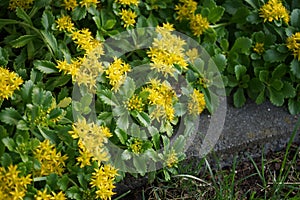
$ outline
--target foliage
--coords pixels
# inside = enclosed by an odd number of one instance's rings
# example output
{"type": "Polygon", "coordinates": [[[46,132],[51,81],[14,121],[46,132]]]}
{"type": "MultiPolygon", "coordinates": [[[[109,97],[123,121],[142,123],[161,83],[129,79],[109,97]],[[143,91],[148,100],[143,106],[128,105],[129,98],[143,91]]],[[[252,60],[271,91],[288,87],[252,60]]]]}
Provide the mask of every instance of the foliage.
{"type": "Polygon", "coordinates": [[[29,0],[23,1],[5,0],[0,2],[0,33],[2,37],[0,44],[0,66],[6,72],[1,74],[1,81],[10,80],[11,87],[3,87],[0,96],[0,150],[2,174],[13,168],[18,177],[28,180],[17,197],[39,198],[43,195],[49,198],[89,199],[102,198],[110,198],[113,194],[114,183],[123,180],[126,170],[135,175],[147,175],[151,181],[158,175],[163,175],[166,180],[170,180],[170,174],[176,174],[179,161],[184,159],[184,149],[188,138],[194,131],[195,121],[204,108],[213,114],[218,105],[218,96],[222,95],[223,83],[226,88],[227,95],[232,96],[235,106],[242,107],[249,97],[259,104],[268,99],[276,106],[287,104],[290,112],[297,115],[300,111],[300,61],[299,32],[300,5],[292,1],[227,0],[223,1],[204,0],[199,3],[192,1],[168,1],[78,0],[29,0]],[[177,31],[196,41],[207,53],[210,58],[204,59],[197,48],[187,49],[182,36],[171,31],[177,31]],[[216,66],[223,78],[218,78],[217,74],[208,72],[216,66]],[[42,173],[45,163],[49,164],[50,172],[42,173]],[[174,134],[183,125],[185,130],[178,135],[174,134]],[[149,65],[151,70],[145,72],[141,66],[149,65]],[[41,152],[52,155],[51,159],[44,158],[41,152]],[[122,32],[129,34],[132,38],[122,38],[122,32]],[[13,74],[18,83],[12,81],[9,74],[13,74]],[[145,27],[152,27],[151,31],[143,31],[145,27]],[[114,152],[113,145],[122,150],[114,152]],[[140,36],[154,40],[140,40],[140,36]],[[101,183],[101,176],[109,181],[101,183]],[[112,172],[116,176],[109,176],[107,171],[112,172]],[[173,83],[181,83],[178,89],[173,83]],[[51,166],[51,160],[58,165],[51,166]],[[129,170],[128,163],[133,163],[129,170]],[[271,4],[275,10],[269,9],[271,4]]]}

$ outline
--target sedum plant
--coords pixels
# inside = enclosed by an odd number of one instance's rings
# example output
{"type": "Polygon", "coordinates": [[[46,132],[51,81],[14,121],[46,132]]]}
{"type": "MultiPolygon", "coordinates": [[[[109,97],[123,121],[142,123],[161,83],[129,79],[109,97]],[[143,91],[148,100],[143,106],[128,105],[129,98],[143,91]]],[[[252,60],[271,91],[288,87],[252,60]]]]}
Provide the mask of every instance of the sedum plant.
{"type": "Polygon", "coordinates": [[[249,98],[259,104],[269,99],[276,106],[286,105],[292,114],[300,113],[299,21],[300,5],[296,1],[264,0],[230,1],[206,0],[199,2],[188,0],[167,1],[139,0],[5,0],[0,2],[0,77],[0,157],[1,196],[5,199],[111,199],[116,192],[117,183],[129,173],[134,176],[147,176],[150,182],[158,176],[169,180],[171,175],[177,173],[177,164],[185,158],[185,151],[198,128],[199,116],[204,110],[216,115],[226,93],[237,108],[243,106],[249,98]]]}

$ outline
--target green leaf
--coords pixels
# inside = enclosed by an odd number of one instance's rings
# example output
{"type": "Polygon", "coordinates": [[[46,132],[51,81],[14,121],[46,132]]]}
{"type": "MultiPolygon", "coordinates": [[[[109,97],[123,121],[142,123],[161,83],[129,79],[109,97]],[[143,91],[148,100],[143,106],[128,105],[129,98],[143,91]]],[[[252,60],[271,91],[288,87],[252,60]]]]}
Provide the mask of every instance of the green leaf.
{"type": "Polygon", "coordinates": [[[172,148],[176,151],[174,152],[180,153],[184,151],[186,140],[183,135],[179,135],[181,136],[178,136],[178,139],[177,137],[175,141],[172,145],[172,148]]]}
{"type": "Polygon", "coordinates": [[[273,79],[270,83],[270,86],[274,88],[275,90],[280,91],[282,88],[284,84],[283,83],[281,80],[276,79],[274,81],[273,79]]]}
{"type": "Polygon", "coordinates": [[[143,112],[138,112],[136,116],[140,122],[144,127],[146,127],[150,125],[151,120],[147,113],[143,112]]]}
{"type": "Polygon", "coordinates": [[[151,13],[147,19],[146,21],[149,28],[150,27],[156,27],[158,24],[158,22],[155,16],[151,13]]]}
{"type": "Polygon", "coordinates": [[[81,19],[85,18],[86,14],[86,7],[77,6],[72,12],[72,19],[75,21],[81,20],[81,19]]]}
{"type": "Polygon", "coordinates": [[[20,92],[22,99],[25,103],[27,103],[31,102],[32,93],[34,84],[33,83],[31,80],[29,80],[27,81],[23,84],[21,89],[20,92]]]}
{"type": "Polygon", "coordinates": [[[56,23],[55,22],[55,18],[50,10],[45,10],[43,13],[41,20],[41,22],[45,30],[50,30],[52,26],[52,24],[56,23]]]}
{"type": "Polygon", "coordinates": [[[293,74],[294,75],[299,79],[300,79],[300,68],[299,61],[295,59],[291,62],[290,67],[293,74]]]}
{"type": "Polygon", "coordinates": [[[127,77],[124,83],[120,88],[119,92],[122,97],[122,99],[128,99],[132,97],[134,93],[135,89],[136,88],[135,83],[133,79],[129,77],[127,77]]]}
{"type": "Polygon", "coordinates": [[[225,68],[227,64],[227,59],[225,55],[221,54],[217,54],[213,56],[209,61],[208,65],[208,69],[214,69],[215,66],[217,66],[219,71],[221,72],[224,71],[225,68]]]}
{"type": "Polygon", "coordinates": [[[272,73],[272,79],[278,79],[282,77],[286,74],[286,68],[288,67],[283,64],[281,64],[277,66],[272,73]]]}
{"type": "Polygon", "coordinates": [[[9,56],[7,50],[1,47],[0,48],[0,66],[6,66],[8,63],[9,56]]]}
{"type": "Polygon", "coordinates": [[[278,51],[274,49],[268,49],[264,54],[263,56],[264,60],[271,63],[284,61],[286,58],[288,54],[285,54],[281,53],[278,51]]]}
{"type": "Polygon", "coordinates": [[[13,163],[12,159],[10,155],[11,154],[5,153],[4,153],[1,158],[1,166],[3,167],[7,167],[13,163]]]}
{"type": "Polygon", "coordinates": [[[6,109],[1,111],[0,114],[0,121],[1,121],[7,124],[12,125],[17,125],[19,120],[23,119],[22,118],[22,117],[19,113],[18,111],[13,108],[6,108],[6,109]]]}
{"type": "Polygon", "coordinates": [[[101,100],[106,104],[112,106],[117,106],[118,104],[117,100],[116,99],[111,90],[100,90],[102,91],[98,91],[98,95],[101,100]]]}
{"type": "Polygon", "coordinates": [[[246,37],[241,37],[237,39],[236,40],[233,46],[230,51],[246,54],[247,53],[249,53],[249,51],[252,45],[252,40],[246,37]]]}
{"type": "Polygon", "coordinates": [[[72,98],[70,97],[66,97],[60,101],[57,105],[57,107],[62,108],[66,108],[67,107],[71,104],[72,100],[72,98]]]}
{"type": "Polygon", "coordinates": [[[296,96],[296,90],[291,83],[290,83],[286,81],[285,80],[282,88],[282,94],[283,94],[285,98],[292,98],[296,96]]]}
{"type": "Polygon", "coordinates": [[[264,83],[268,82],[269,78],[269,72],[266,70],[262,70],[261,72],[260,70],[259,76],[259,80],[264,83]]]}
{"type": "Polygon", "coordinates": [[[81,196],[80,188],[77,187],[77,186],[73,186],[69,188],[66,192],[66,196],[71,199],[75,199],[78,200],[82,199],[81,196]]]}
{"type": "Polygon", "coordinates": [[[223,14],[225,10],[223,7],[219,6],[216,7],[211,9],[210,8],[209,16],[208,14],[207,18],[209,22],[214,24],[215,23],[221,19],[223,14]]]}
{"type": "Polygon", "coordinates": [[[231,20],[230,18],[231,23],[238,24],[243,24],[247,22],[246,20],[249,14],[249,9],[248,9],[245,7],[240,7],[231,18],[231,20]]]}
{"type": "Polygon", "coordinates": [[[115,25],[117,21],[114,19],[109,19],[104,23],[106,24],[102,27],[106,30],[112,29],[115,25]]]}
{"type": "Polygon", "coordinates": [[[122,152],[121,156],[122,160],[130,160],[132,158],[131,154],[132,154],[127,148],[126,150],[122,152]]]}
{"type": "Polygon", "coordinates": [[[7,147],[9,151],[14,151],[17,145],[16,144],[12,138],[7,137],[2,139],[3,144],[7,147]]]}
{"type": "Polygon", "coordinates": [[[143,177],[147,171],[147,167],[146,162],[147,164],[146,158],[145,160],[144,156],[138,156],[140,157],[134,156],[133,159],[133,163],[138,173],[142,175],[143,177]]]}
{"type": "Polygon", "coordinates": [[[259,94],[256,99],[255,101],[257,105],[258,103],[258,105],[263,103],[265,100],[265,89],[263,89],[259,94]]]}
{"type": "Polygon", "coordinates": [[[300,101],[298,101],[294,99],[289,99],[288,104],[288,108],[290,113],[294,115],[296,115],[300,113],[300,101]]]}
{"type": "Polygon", "coordinates": [[[235,75],[237,80],[239,81],[243,78],[241,77],[246,74],[247,68],[245,66],[241,65],[236,65],[234,69],[235,71],[235,75]]]}
{"type": "Polygon", "coordinates": [[[60,71],[56,68],[56,64],[50,61],[46,60],[34,60],[33,64],[37,69],[46,74],[56,73],[60,71]]]}
{"type": "Polygon", "coordinates": [[[270,99],[271,103],[275,105],[276,106],[282,106],[284,102],[284,95],[281,93],[283,92],[277,91],[275,89],[268,87],[268,90],[270,94],[270,99]]]}
{"type": "Polygon", "coordinates": [[[119,140],[120,140],[121,144],[125,145],[128,138],[126,132],[121,129],[117,128],[115,131],[115,133],[119,140]]]}
{"type": "Polygon", "coordinates": [[[21,36],[18,38],[10,42],[10,43],[14,48],[18,48],[22,47],[26,45],[30,42],[36,39],[37,37],[34,35],[24,35],[22,36],[21,36]]]}
{"type": "Polygon", "coordinates": [[[57,56],[58,48],[57,41],[54,35],[51,33],[47,31],[42,30],[40,31],[43,36],[43,38],[45,42],[51,49],[55,56],[56,54],[57,56]]]}
{"type": "Polygon", "coordinates": [[[152,140],[153,144],[155,149],[158,150],[160,149],[160,135],[161,134],[157,133],[153,135],[152,140]]]}
{"type": "Polygon", "coordinates": [[[238,88],[236,92],[234,93],[233,98],[234,102],[234,106],[240,108],[238,107],[242,107],[245,104],[246,100],[244,93],[244,90],[242,88],[238,88]]]}
{"type": "Polygon", "coordinates": [[[32,25],[32,22],[30,18],[27,14],[21,7],[17,7],[16,11],[16,15],[20,18],[22,19],[27,23],[31,25],[32,25]]]}
{"type": "Polygon", "coordinates": [[[65,191],[68,189],[68,185],[70,181],[69,180],[68,174],[67,176],[66,174],[64,175],[60,178],[59,179],[57,182],[58,187],[59,185],[60,190],[65,191]]]}
{"type": "Polygon", "coordinates": [[[129,126],[129,114],[130,113],[126,112],[124,114],[120,116],[117,120],[117,126],[122,129],[125,130],[127,130],[129,126]]]}
{"type": "Polygon", "coordinates": [[[300,9],[294,9],[291,14],[290,16],[291,22],[291,26],[295,27],[296,28],[300,28],[300,9]]]}

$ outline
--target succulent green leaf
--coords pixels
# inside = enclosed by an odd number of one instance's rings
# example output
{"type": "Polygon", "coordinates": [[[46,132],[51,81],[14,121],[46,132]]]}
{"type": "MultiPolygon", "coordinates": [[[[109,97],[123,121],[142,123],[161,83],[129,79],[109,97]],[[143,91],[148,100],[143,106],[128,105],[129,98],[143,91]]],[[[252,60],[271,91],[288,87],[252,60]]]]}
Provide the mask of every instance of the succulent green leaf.
{"type": "Polygon", "coordinates": [[[244,89],[242,88],[238,88],[236,92],[234,93],[233,98],[234,102],[234,106],[240,108],[238,107],[242,107],[245,104],[246,100],[244,93],[244,89]]]}
{"type": "Polygon", "coordinates": [[[19,120],[23,119],[22,118],[22,117],[18,111],[13,108],[6,108],[6,109],[1,111],[0,114],[0,121],[2,121],[4,123],[11,125],[17,125],[19,120]]]}
{"type": "Polygon", "coordinates": [[[269,49],[264,53],[263,57],[266,62],[270,62],[271,63],[284,61],[288,54],[282,53],[281,53],[278,51],[274,49],[269,49]]]}
{"type": "Polygon", "coordinates": [[[286,74],[287,68],[287,66],[283,64],[281,64],[277,66],[272,73],[272,79],[277,79],[282,77],[286,74]]]}
{"type": "Polygon", "coordinates": [[[117,128],[115,131],[115,133],[120,141],[121,143],[121,144],[125,145],[128,138],[126,132],[121,129],[117,128]]]}
{"type": "Polygon", "coordinates": [[[77,6],[74,10],[73,9],[71,16],[72,14],[72,18],[75,22],[76,21],[80,20],[86,17],[86,12],[87,14],[86,9],[86,7],[77,6]]]}
{"type": "Polygon", "coordinates": [[[291,63],[290,66],[290,68],[294,76],[295,75],[299,80],[300,78],[300,65],[298,60],[294,59],[291,63]]]}
{"type": "Polygon", "coordinates": [[[270,82],[270,86],[274,88],[275,90],[280,91],[283,87],[284,84],[283,83],[281,80],[275,79],[276,80],[273,80],[270,82]]]}
{"type": "Polygon", "coordinates": [[[221,54],[216,54],[218,55],[214,55],[209,61],[208,66],[209,69],[214,69],[215,66],[217,66],[219,71],[221,72],[224,71],[225,68],[227,64],[227,59],[225,55],[221,54]]]}
{"type": "Polygon", "coordinates": [[[24,35],[22,36],[21,36],[18,38],[10,42],[10,43],[14,48],[18,48],[22,47],[26,45],[30,42],[36,39],[38,37],[35,35],[24,35]]]}
{"type": "Polygon", "coordinates": [[[231,47],[231,51],[239,53],[243,53],[244,54],[249,53],[249,51],[252,45],[252,40],[246,37],[241,37],[237,39],[234,44],[232,48],[231,47]]]}
{"type": "Polygon", "coordinates": [[[236,65],[234,69],[235,69],[235,75],[237,80],[239,81],[243,78],[241,77],[246,74],[247,68],[245,66],[241,65],[236,65]]]}
{"type": "Polygon", "coordinates": [[[296,90],[290,82],[284,81],[283,87],[282,88],[282,92],[285,98],[292,98],[296,96],[296,90]]]}
{"type": "Polygon", "coordinates": [[[8,55],[9,57],[7,50],[1,47],[0,48],[0,66],[6,66],[8,63],[8,58],[9,60],[8,55]]]}
{"type": "Polygon", "coordinates": [[[60,71],[56,68],[56,64],[50,61],[46,60],[35,60],[33,63],[34,66],[39,70],[45,74],[47,74],[56,73],[60,71]]]}
{"type": "Polygon", "coordinates": [[[300,9],[294,9],[291,14],[290,16],[291,20],[291,25],[296,28],[300,28],[300,9]]]}
{"type": "Polygon", "coordinates": [[[31,19],[28,14],[24,11],[25,10],[20,7],[17,7],[16,11],[16,15],[21,19],[22,19],[27,23],[31,25],[32,25],[32,23],[31,19]]]}
{"type": "Polygon", "coordinates": [[[41,22],[45,30],[50,30],[52,26],[52,24],[56,23],[55,22],[55,18],[50,10],[45,10],[43,13],[41,20],[41,22]]]}
{"type": "Polygon", "coordinates": [[[270,87],[268,89],[270,95],[270,99],[271,103],[275,105],[276,106],[282,106],[284,102],[284,96],[281,91],[278,91],[270,87]]]}
{"type": "Polygon", "coordinates": [[[288,104],[288,108],[290,113],[294,115],[296,115],[300,113],[300,101],[298,101],[295,99],[289,99],[288,104]]]}

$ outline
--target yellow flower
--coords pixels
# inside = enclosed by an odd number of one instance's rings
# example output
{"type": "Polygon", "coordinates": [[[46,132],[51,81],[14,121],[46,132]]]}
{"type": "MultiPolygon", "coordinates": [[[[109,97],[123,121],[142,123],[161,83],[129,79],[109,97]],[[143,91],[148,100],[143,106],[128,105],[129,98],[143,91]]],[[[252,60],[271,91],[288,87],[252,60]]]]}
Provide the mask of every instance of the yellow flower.
{"type": "Polygon", "coordinates": [[[47,193],[47,188],[46,188],[42,191],[39,190],[35,196],[34,195],[35,199],[36,200],[51,200],[52,195],[51,197],[51,195],[47,193]]]}
{"type": "Polygon", "coordinates": [[[116,0],[114,1],[122,5],[133,5],[138,6],[139,2],[138,0],[116,0]]]}
{"type": "Polygon", "coordinates": [[[9,6],[7,7],[11,10],[15,10],[18,7],[25,9],[27,9],[31,8],[32,4],[33,4],[34,0],[10,0],[9,2],[9,6]]]}
{"type": "Polygon", "coordinates": [[[101,45],[99,41],[93,38],[92,34],[88,28],[85,28],[80,30],[74,31],[71,33],[72,41],[73,39],[74,43],[78,45],[78,47],[86,51],[86,54],[88,54],[94,50],[94,49],[98,48],[99,45],[101,45]]]}
{"type": "Polygon", "coordinates": [[[78,5],[77,1],[75,0],[63,0],[63,2],[62,6],[64,6],[66,10],[71,10],[75,9],[78,5]]]}
{"type": "Polygon", "coordinates": [[[36,172],[38,176],[42,176],[52,174],[50,173],[55,173],[61,176],[65,166],[65,161],[68,157],[65,155],[62,156],[60,152],[57,153],[55,146],[56,145],[51,145],[49,140],[44,140],[43,143],[42,141],[34,152],[34,157],[40,162],[41,166],[41,168],[36,172]]]}
{"type": "Polygon", "coordinates": [[[66,15],[64,16],[63,16],[57,19],[56,22],[57,26],[55,27],[57,27],[59,31],[64,31],[71,32],[76,29],[75,28],[73,21],[72,23],[72,21],[71,17],[67,15],[66,15]]]}
{"type": "Polygon", "coordinates": [[[103,200],[111,199],[111,197],[116,193],[112,191],[115,187],[114,183],[115,177],[115,176],[119,175],[117,173],[117,171],[113,166],[109,165],[103,165],[105,166],[101,166],[99,169],[95,169],[95,172],[92,173],[91,181],[90,183],[92,187],[96,187],[97,189],[96,193],[97,197],[97,198],[101,198],[103,200]]]}
{"type": "Polygon", "coordinates": [[[31,184],[32,180],[30,177],[31,175],[24,176],[20,176],[20,172],[17,168],[17,165],[10,165],[6,170],[4,167],[0,167],[0,189],[1,199],[8,200],[14,200],[23,199],[23,197],[25,197],[27,190],[27,184],[31,184]]]}
{"type": "Polygon", "coordinates": [[[122,9],[121,13],[120,13],[122,21],[123,19],[124,25],[122,25],[126,28],[127,27],[134,26],[135,22],[136,24],[135,18],[137,17],[136,13],[130,10],[128,10],[122,9]]]}
{"type": "Polygon", "coordinates": [[[71,60],[71,63],[68,63],[66,60],[62,61],[57,61],[57,66],[55,67],[59,69],[59,71],[62,71],[67,74],[70,74],[72,76],[73,80],[77,74],[78,71],[81,66],[82,62],[82,59],[75,59],[71,60]]]}
{"type": "Polygon", "coordinates": [[[65,200],[68,198],[66,198],[64,193],[61,191],[58,193],[56,193],[52,191],[53,198],[52,196],[51,200],[65,200]]]}
{"type": "Polygon", "coordinates": [[[209,23],[207,19],[208,18],[203,17],[201,14],[197,14],[193,16],[192,16],[190,20],[190,27],[194,35],[198,37],[204,33],[209,27],[209,23]]]}
{"type": "Polygon", "coordinates": [[[19,87],[23,82],[23,81],[15,72],[11,72],[7,69],[4,68],[0,66],[0,100],[3,99],[7,99],[12,96],[15,90],[19,89],[19,87]]]}
{"type": "Polygon", "coordinates": [[[199,54],[197,49],[195,48],[193,48],[189,50],[185,53],[188,58],[188,59],[191,63],[195,63],[194,62],[198,57],[199,59],[199,54]]]}
{"type": "Polygon", "coordinates": [[[158,38],[154,38],[152,45],[147,53],[151,60],[151,68],[161,73],[166,77],[169,75],[174,76],[175,69],[174,64],[178,65],[183,69],[187,69],[187,63],[184,57],[184,50],[183,46],[185,45],[185,41],[178,36],[171,34],[174,29],[172,24],[167,23],[160,27],[161,26],[156,27],[156,32],[159,33],[158,38]]]}
{"type": "Polygon", "coordinates": [[[199,92],[197,89],[194,89],[192,95],[191,93],[191,98],[189,102],[188,103],[188,110],[190,114],[199,115],[204,109],[206,105],[205,98],[204,99],[204,94],[199,92]]]}
{"type": "Polygon", "coordinates": [[[287,38],[287,46],[289,50],[293,52],[294,57],[298,59],[299,62],[300,60],[300,32],[298,32],[296,33],[291,36],[287,38]]]}
{"type": "Polygon", "coordinates": [[[159,118],[163,118],[169,121],[172,121],[175,117],[175,111],[173,107],[173,102],[177,101],[177,97],[175,92],[171,86],[166,82],[161,83],[157,80],[155,79],[151,79],[148,86],[142,90],[149,93],[147,98],[149,102],[150,105],[154,105],[155,109],[150,113],[150,117],[153,119],[157,119],[159,122],[159,118]]]}
{"type": "Polygon", "coordinates": [[[283,5],[281,1],[279,0],[269,0],[268,3],[264,4],[260,9],[260,17],[264,18],[264,22],[268,21],[271,22],[275,20],[278,21],[278,20],[282,20],[287,24],[288,24],[290,19],[288,11],[283,5]]]}
{"type": "Polygon", "coordinates": [[[174,150],[173,148],[171,151],[167,156],[167,159],[166,157],[165,164],[168,165],[166,166],[170,168],[176,165],[177,163],[178,165],[178,156],[177,154],[174,150]]]}
{"type": "Polygon", "coordinates": [[[181,4],[175,5],[176,15],[177,13],[176,19],[180,21],[184,20],[184,19],[188,20],[193,16],[195,11],[196,11],[197,7],[197,2],[196,2],[192,0],[180,0],[180,2],[184,4],[181,4]]]}
{"type": "Polygon", "coordinates": [[[141,153],[142,149],[142,144],[144,143],[140,140],[136,138],[132,140],[134,141],[129,145],[129,150],[130,148],[132,152],[136,154],[137,154],[141,153]]]}
{"type": "Polygon", "coordinates": [[[85,7],[84,6],[87,8],[92,7],[90,6],[95,6],[100,3],[99,2],[98,0],[81,0],[80,3],[81,7],[85,7]]]}
{"type": "Polygon", "coordinates": [[[264,53],[265,49],[264,48],[264,43],[256,43],[254,47],[253,46],[253,51],[260,55],[264,53]]]}
{"type": "Polygon", "coordinates": [[[135,95],[131,97],[127,103],[126,101],[126,106],[129,111],[134,110],[136,110],[140,112],[144,110],[143,109],[144,105],[141,98],[136,95],[135,95]]]}
{"type": "Polygon", "coordinates": [[[109,157],[107,150],[104,148],[104,144],[108,142],[108,138],[112,136],[112,134],[109,129],[108,127],[102,126],[92,123],[87,123],[85,119],[81,119],[83,120],[79,120],[73,124],[73,130],[68,132],[75,139],[79,138],[78,145],[81,150],[80,154],[82,155],[77,159],[80,165],[83,167],[86,165],[89,165],[89,158],[92,157],[92,159],[98,161],[99,165],[102,161],[107,161],[109,157]]]}
{"type": "Polygon", "coordinates": [[[109,80],[109,84],[112,86],[112,90],[117,91],[119,88],[124,82],[127,76],[127,71],[128,73],[131,69],[130,70],[130,65],[124,62],[120,59],[114,58],[114,62],[108,66],[107,70],[105,70],[105,73],[108,75],[106,76],[109,80]]]}

